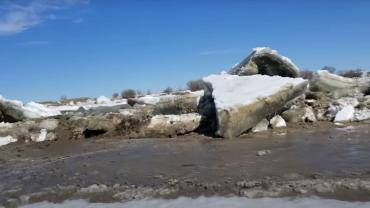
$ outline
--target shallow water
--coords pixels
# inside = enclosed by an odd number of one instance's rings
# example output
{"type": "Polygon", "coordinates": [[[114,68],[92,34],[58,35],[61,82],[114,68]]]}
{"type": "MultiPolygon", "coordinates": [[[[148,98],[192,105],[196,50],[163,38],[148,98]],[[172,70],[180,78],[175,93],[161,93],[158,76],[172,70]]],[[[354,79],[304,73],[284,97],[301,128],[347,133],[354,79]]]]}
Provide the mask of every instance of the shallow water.
{"type": "Polygon", "coordinates": [[[200,197],[195,199],[189,198],[181,197],[173,200],[155,199],[149,199],[134,201],[123,203],[92,203],[82,200],[78,200],[66,201],[61,204],[56,204],[45,202],[23,206],[23,208],[78,208],[82,207],[89,208],[96,208],[100,207],[107,208],[186,208],[259,208],[267,208],[271,207],[278,208],[370,208],[370,202],[350,202],[316,198],[317,197],[305,198],[271,198],[253,199],[238,197],[200,197]]]}

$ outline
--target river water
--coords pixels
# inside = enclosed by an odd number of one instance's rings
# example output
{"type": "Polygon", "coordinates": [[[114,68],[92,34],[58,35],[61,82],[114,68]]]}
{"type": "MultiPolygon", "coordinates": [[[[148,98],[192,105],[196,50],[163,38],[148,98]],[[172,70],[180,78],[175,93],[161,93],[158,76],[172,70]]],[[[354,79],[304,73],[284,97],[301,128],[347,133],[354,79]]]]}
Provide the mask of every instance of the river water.
{"type": "Polygon", "coordinates": [[[170,200],[160,199],[149,199],[134,201],[123,203],[92,203],[82,200],[76,200],[66,201],[60,204],[56,204],[45,202],[23,206],[23,208],[78,208],[82,207],[89,208],[143,208],[271,208],[269,207],[278,208],[370,208],[370,202],[351,202],[327,199],[323,199],[315,197],[305,198],[266,198],[254,199],[238,197],[201,197],[193,199],[191,198],[181,197],[179,198],[170,200]]]}

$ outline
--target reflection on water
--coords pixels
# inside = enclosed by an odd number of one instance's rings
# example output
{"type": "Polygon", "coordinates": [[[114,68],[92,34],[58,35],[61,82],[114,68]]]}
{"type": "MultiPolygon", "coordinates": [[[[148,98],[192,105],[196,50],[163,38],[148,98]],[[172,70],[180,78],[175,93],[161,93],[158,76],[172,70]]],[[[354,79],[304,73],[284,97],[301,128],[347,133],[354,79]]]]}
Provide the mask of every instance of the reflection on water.
{"type": "Polygon", "coordinates": [[[105,204],[99,203],[92,203],[82,200],[78,200],[66,201],[61,204],[54,204],[46,202],[23,206],[25,208],[78,208],[82,207],[89,208],[96,208],[100,207],[107,208],[271,208],[269,207],[278,208],[370,208],[370,202],[348,202],[335,200],[323,199],[313,197],[309,198],[298,198],[294,199],[288,198],[272,198],[252,199],[237,197],[201,197],[194,199],[182,197],[173,200],[155,199],[150,199],[120,203],[109,203],[105,204]]]}

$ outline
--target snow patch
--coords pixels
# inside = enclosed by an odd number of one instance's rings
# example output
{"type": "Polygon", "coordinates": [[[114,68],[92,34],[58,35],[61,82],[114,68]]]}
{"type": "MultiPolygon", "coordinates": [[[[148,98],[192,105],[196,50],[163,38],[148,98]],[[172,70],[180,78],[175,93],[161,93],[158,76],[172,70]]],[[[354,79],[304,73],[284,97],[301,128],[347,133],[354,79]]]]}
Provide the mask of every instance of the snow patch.
{"type": "Polygon", "coordinates": [[[0,137],[0,146],[6,145],[10,143],[17,142],[17,139],[14,138],[10,136],[5,136],[7,137],[0,137]]]}

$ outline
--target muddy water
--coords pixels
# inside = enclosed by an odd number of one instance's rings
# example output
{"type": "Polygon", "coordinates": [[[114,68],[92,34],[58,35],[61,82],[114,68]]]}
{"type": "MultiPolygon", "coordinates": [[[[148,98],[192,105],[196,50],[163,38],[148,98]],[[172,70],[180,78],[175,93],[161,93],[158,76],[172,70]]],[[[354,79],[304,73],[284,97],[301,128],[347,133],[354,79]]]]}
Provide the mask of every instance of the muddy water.
{"type": "MultiPolygon", "coordinates": [[[[0,149],[0,200],[5,201],[10,197],[16,198],[23,194],[33,193],[52,187],[74,185],[80,187],[84,187],[94,184],[115,184],[140,185],[152,187],[161,186],[171,180],[222,184],[232,184],[240,180],[255,180],[269,178],[291,179],[320,178],[369,178],[370,168],[370,141],[368,124],[352,127],[338,128],[302,129],[283,129],[265,133],[247,135],[235,140],[224,140],[207,138],[197,135],[190,135],[175,139],[154,139],[120,140],[116,138],[80,141],[63,141],[44,144],[26,145],[10,145],[0,149]],[[256,156],[259,150],[269,150],[270,154],[262,156],[256,156]]],[[[222,194],[227,194],[228,189],[224,188],[222,194]]],[[[194,195],[204,195],[201,191],[194,195]]]]}
{"type": "Polygon", "coordinates": [[[101,203],[90,203],[81,200],[67,201],[61,204],[41,203],[26,206],[23,208],[61,208],[65,207],[72,208],[78,208],[83,207],[96,208],[100,207],[107,208],[185,208],[183,207],[190,208],[266,208],[270,207],[279,208],[348,208],[366,208],[370,207],[370,202],[348,202],[315,198],[302,198],[292,199],[286,198],[274,199],[270,198],[258,199],[252,199],[236,197],[232,197],[228,198],[224,197],[214,197],[208,198],[202,197],[194,199],[182,197],[174,200],[168,200],[154,199],[134,201],[125,203],[111,203],[107,204],[101,203]]]}

